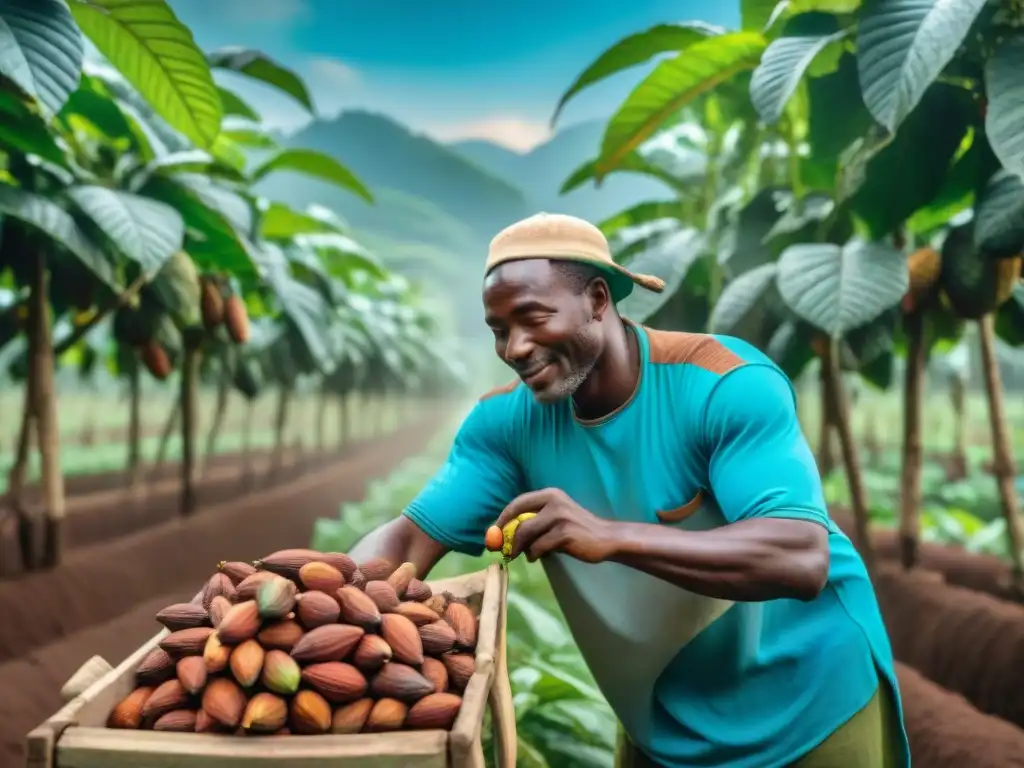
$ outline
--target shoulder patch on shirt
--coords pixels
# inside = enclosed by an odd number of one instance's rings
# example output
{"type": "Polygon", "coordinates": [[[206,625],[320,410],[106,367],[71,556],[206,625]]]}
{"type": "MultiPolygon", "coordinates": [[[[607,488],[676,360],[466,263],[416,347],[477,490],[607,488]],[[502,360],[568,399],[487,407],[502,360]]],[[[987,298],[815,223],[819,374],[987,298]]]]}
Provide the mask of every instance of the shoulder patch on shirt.
{"type": "Polygon", "coordinates": [[[521,382],[518,378],[508,383],[494,388],[485,393],[478,398],[478,402],[482,402],[491,398],[505,394],[509,394],[515,390],[521,382]]]}
{"type": "Polygon", "coordinates": [[[649,338],[650,362],[664,364],[690,364],[716,374],[723,375],[746,364],[746,361],[709,334],[665,331],[645,328],[649,338]]]}

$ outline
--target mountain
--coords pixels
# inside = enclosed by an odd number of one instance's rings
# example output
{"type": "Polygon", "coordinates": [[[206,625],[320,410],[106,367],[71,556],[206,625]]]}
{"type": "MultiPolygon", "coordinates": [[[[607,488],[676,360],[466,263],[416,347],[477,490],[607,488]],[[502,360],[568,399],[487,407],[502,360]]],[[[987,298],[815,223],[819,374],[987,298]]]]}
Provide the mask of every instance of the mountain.
{"type": "Polygon", "coordinates": [[[673,196],[668,188],[652,180],[626,174],[608,176],[598,189],[591,182],[563,196],[558,193],[566,179],[582,164],[596,157],[602,140],[604,124],[594,119],[562,129],[549,140],[525,154],[520,154],[490,142],[479,140],[460,141],[449,144],[451,148],[479,166],[515,185],[524,192],[531,212],[542,210],[576,215],[596,223],[634,204],[648,200],[669,199],[673,196]]]}
{"type": "MultiPolygon", "coordinates": [[[[378,196],[386,189],[403,195],[405,205],[414,197],[429,203],[433,210],[460,222],[479,240],[486,242],[496,231],[528,213],[523,193],[513,185],[454,151],[424,136],[415,134],[389,117],[364,111],[345,111],[334,119],[314,121],[287,139],[287,145],[315,149],[331,155],[346,165],[378,196]]],[[[315,200],[338,210],[357,226],[367,216],[378,229],[384,216],[392,233],[404,236],[404,222],[394,220],[384,211],[395,202],[393,196],[382,205],[372,207],[353,198],[351,194],[295,175],[277,174],[269,180],[264,194],[299,206],[315,200]]]]}

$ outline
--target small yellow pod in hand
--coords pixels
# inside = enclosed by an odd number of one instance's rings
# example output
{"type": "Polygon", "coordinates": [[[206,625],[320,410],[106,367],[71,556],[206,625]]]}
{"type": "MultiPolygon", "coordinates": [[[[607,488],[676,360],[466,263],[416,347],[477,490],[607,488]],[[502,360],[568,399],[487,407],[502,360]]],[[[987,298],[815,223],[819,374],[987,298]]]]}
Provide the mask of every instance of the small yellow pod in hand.
{"type": "Polygon", "coordinates": [[[506,524],[502,530],[502,535],[503,541],[501,551],[506,560],[511,558],[514,537],[517,530],[521,523],[537,516],[536,513],[529,512],[519,515],[518,517],[506,524]]]}

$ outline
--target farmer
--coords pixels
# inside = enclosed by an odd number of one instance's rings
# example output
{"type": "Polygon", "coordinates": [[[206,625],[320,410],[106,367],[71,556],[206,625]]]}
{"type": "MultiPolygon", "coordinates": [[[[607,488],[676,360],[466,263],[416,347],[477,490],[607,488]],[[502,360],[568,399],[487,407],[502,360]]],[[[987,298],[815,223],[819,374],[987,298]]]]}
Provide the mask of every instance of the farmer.
{"type": "Polygon", "coordinates": [[[501,526],[525,512],[537,512],[516,531],[513,554],[542,562],[578,646],[628,736],[623,762],[633,766],[764,768],[886,768],[910,764],[892,655],[871,583],[851,542],[828,517],[816,465],[797,420],[792,383],[762,352],[735,337],[656,331],[621,318],[615,307],[635,286],[661,292],[662,281],[615,266],[601,231],[573,216],[539,214],[509,226],[491,242],[482,299],[498,355],[520,379],[481,398],[463,421],[444,466],[400,517],[369,534],[353,551],[357,559],[380,556],[414,563],[425,574],[450,550],[480,555],[488,526],[501,526]]]}

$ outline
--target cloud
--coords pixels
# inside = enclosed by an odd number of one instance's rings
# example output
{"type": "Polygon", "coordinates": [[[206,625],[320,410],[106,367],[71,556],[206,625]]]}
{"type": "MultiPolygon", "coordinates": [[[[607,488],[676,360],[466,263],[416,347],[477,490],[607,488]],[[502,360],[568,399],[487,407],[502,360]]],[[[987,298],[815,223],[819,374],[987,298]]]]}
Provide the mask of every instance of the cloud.
{"type": "Polygon", "coordinates": [[[548,124],[541,120],[531,120],[509,116],[496,116],[460,123],[424,125],[421,130],[438,140],[446,142],[470,139],[478,139],[487,140],[518,152],[526,152],[550,138],[552,133],[548,124]]]}

